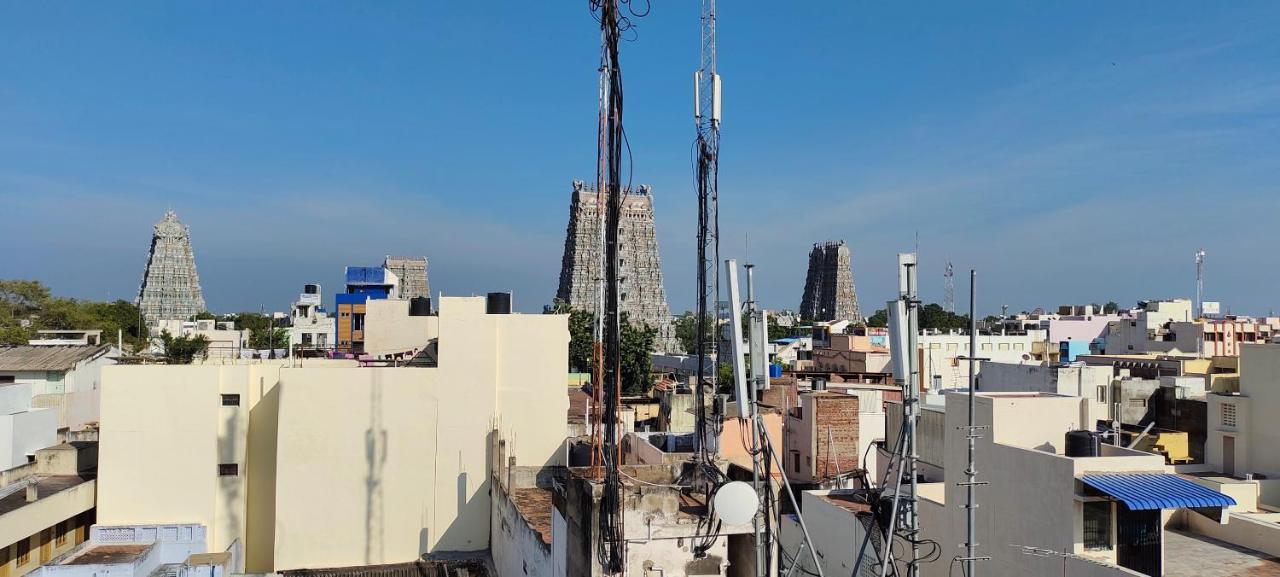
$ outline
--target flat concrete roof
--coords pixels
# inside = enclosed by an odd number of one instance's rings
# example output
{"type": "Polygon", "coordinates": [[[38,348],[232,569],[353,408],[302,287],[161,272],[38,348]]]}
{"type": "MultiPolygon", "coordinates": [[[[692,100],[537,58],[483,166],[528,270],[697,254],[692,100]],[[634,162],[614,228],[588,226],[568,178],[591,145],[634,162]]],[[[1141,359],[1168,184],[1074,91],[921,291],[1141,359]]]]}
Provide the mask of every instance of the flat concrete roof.
{"type": "Polygon", "coordinates": [[[91,548],[64,563],[66,565],[112,564],[129,563],[140,557],[152,545],[146,544],[131,544],[127,545],[99,545],[91,548]]]}
{"type": "Polygon", "coordinates": [[[1168,528],[1165,533],[1166,577],[1227,577],[1240,576],[1263,577],[1280,577],[1280,560],[1262,553],[1196,534],[1168,528]]]}
{"type": "MultiPolygon", "coordinates": [[[[70,475],[56,475],[39,478],[36,482],[38,500],[42,500],[57,493],[91,480],[92,476],[70,475]]],[[[26,482],[20,481],[14,484],[22,486],[0,499],[0,516],[21,508],[29,504],[26,498],[26,482]]]]}

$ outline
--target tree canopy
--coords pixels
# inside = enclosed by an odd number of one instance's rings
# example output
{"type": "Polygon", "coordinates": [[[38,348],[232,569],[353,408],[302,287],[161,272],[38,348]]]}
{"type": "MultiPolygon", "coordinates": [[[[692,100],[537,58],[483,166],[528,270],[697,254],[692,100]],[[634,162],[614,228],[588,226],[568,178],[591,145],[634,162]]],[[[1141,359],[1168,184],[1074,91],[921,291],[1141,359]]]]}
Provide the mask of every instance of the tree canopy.
{"type": "MultiPolygon", "coordinates": [[[[621,378],[624,394],[631,395],[645,394],[652,387],[650,354],[654,351],[656,340],[656,330],[646,325],[635,326],[630,323],[628,315],[622,315],[621,335],[622,356],[621,363],[621,378]]],[[[570,308],[568,312],[571,339],[569,347],[569,364],[571,369],[581,372],[590,372],[592,365],[592,353],[594,338],[594,316],[589,312],[570,308]]],[[[563,314],[565,310],[560,308],[555,311],[563,314]]]]}
{"type": "Polygon", "coordinates": [[[160,336],[160,342],[166,362],[173,364],[190,364],[197,358],[204,359],[207,355],[207,351],[209,344],[208,338],[203,335],[183,336],[174,336],[167,330],[163,330],[160,336]]]}
{"type": "Polygon", "coordinates": [[[52,296],[49,288],[37,280],[0,280],[0,344],[25,344],[36,335],[36,330],[102,330],[104,339],[112,340],[119,330],[123,332],[127,346],[138,349],[146,340],[140,336],[140,317],[138,309],[134,304],[124,300],[105,302],[56,297],[52,296]]]}

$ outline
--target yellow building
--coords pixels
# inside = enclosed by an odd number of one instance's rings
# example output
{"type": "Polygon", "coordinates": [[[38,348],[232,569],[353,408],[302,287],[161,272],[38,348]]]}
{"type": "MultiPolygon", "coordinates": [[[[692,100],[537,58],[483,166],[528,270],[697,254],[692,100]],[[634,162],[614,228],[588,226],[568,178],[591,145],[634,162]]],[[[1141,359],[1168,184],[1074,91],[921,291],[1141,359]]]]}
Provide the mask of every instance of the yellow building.
{"type": "Polygon", "coordinates": [[[78,457],[91,457],[91,442],[59,445],[37,451],[35,462],[5,472],[7,485],[0,487],[0,577],[21,577],[58,556],[68,552],[87,539],[88,527],[93,523],[95,480],[81,469],[88,459],[78,457]]]}
{"type": "Polygon", "coordinates": [[[208,551],[222,551],[243,545],[247,572],[407,562],[432,552],[482,550],[488,547],[490,508],[488,487],[491,437],[500,436],[517,465],[561,465],[566,428],[563,417],[569,405],[566,394],[568,330],[566,316],[485,314],[485,298],[444,298],[437,321],[423,327],[422,345],[434,340],[435,367],[358,367],[348,361],[306,361],[304,368],[272,364],[229,366],[115,366],[104,372],[98,522],[108,525],[155,523],[199,523],[209,527],[208,551]]]}

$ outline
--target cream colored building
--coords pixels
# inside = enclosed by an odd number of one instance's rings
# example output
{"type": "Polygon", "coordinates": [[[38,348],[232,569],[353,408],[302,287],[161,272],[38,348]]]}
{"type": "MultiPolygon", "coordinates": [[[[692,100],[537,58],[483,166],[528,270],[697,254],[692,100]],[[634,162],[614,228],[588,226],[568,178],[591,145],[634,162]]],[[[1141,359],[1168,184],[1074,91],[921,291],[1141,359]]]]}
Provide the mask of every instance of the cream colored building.
{"type": "Polygon", "coordinates": [[[565,420],[546,417],[565,414],[568,334],[566,315],[485,315],[485,298],[443,298],[433,332],[425,335],[439,351],[437,367],[357,367],[353,361],[309,361],[297,368],[281,364],[168,366],[114,366],[104,372],[98,511],[99,524],[198,523],[208,527],[209,551],[224,551],[242,543],[248,572],[406,562],[430,552],[483,550],[488,547],[490,514],[488,450],[494,434],[502,438],[517,466],[561,465],[565,420]]]}
{"type": "Polygon", "coordinates": [[[1206,464],[1228,476],[1243,477],[1249,474],[1266,477],[1260,482],[1261,502],[1280,509],[1280,438],[1280,419],[1275,418],[1280,412],[1280,345],[1272,344],[1243,345],[1240,360],[1240,393],[1216,393],[1207,395],[1207,437],[1205,445],[1206,464]]]}

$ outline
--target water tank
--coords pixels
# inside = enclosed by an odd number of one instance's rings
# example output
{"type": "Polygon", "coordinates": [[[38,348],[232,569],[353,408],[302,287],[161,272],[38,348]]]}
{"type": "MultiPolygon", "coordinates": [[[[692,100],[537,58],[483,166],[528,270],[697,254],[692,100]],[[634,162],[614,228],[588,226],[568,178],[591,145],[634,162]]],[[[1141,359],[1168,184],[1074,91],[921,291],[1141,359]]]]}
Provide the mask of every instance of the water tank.
{"type": "Polygon", "coordinates": [[[511,314],[511,306],[512,294],[509,292],[491,292],[487,294],[486,309],[486,314],[511,314]]]}
{"type": "Polygon", "coordinates": [[[827,380],[823,378],[814,378],[812,381],[812,391],[825,391],[827,388],[827,380]]]}
{"type": "Polygon", "coordinates": [[[409,305],[409,316],[430,316],[431,312],[431,301],[429,297],[411,297],[409,305]]]}
{"type": "Polygon", "coordinates": [[[1100,455],[1100,439],[1098,434],[1092,431],[1084,430],[1076,430],[1074,431],[1067,431],[1065,439],[1065,455],[1069,457],[1095,457],[1100,455]]]}
{"type": "Polygon", "coordinates": [[[782,365],[778,364],[769,364],[769,378],[781,378],[783,373],[782,369],[782,365]]]}
{"type": "Polygon", "coordinates": [[[319,294],[319,285],[315,284],[304,284],[304,294],[319,294]]]}

